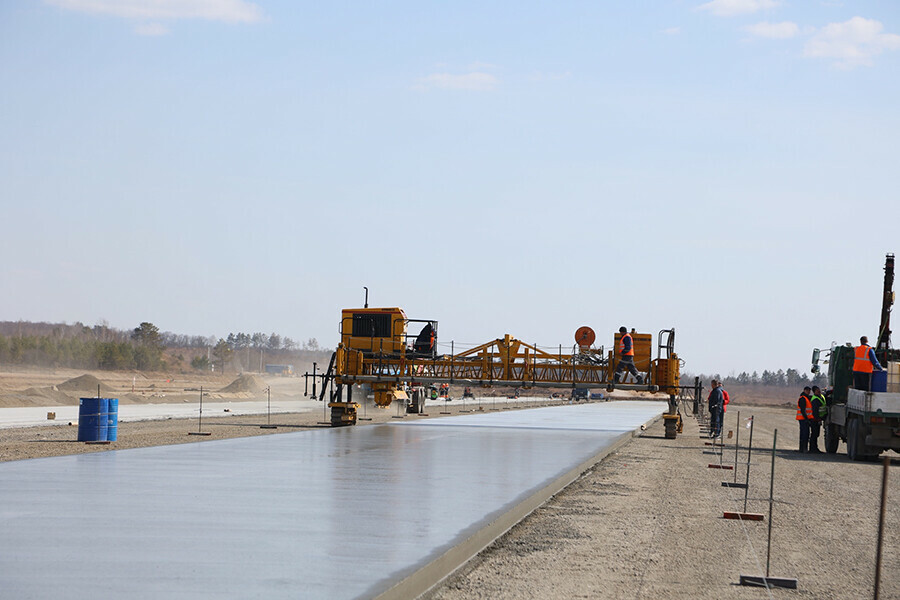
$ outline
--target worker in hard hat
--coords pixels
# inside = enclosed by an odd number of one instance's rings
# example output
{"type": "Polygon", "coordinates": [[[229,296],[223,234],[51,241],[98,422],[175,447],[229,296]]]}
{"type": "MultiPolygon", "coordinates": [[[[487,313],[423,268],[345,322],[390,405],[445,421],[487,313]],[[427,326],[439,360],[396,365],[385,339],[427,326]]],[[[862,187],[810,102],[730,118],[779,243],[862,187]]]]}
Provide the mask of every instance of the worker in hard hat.
{"type": "Polygon", "coordinates": [[[638,385],[643,383],[643,379],[638,372],[634,363],[634,345],[633,336],[629,334],[627,328],[623,326],[618,329],[621,335],[618,348],[619,352],[619,361],[614,374],[614,383],[618,383],[622,371],[628,370],[637,380],[638,385]]]}
{"type": "Polygon", "coordinates": [[[799,440],[799,452],[804,453],[808,452],[810,448],[810,441],[811,425],[815,420],[813,405],[811,398],[812,391],[810,387],[806,386],[798,399],[797,406],[796,420],[798,421],[800,429],[799,440]]]}
{"type": "Polygon", "coordinates": [[[810,433],[808,449],[808,453],[821,453],[818,447],[818,440],[821,430],[822,423],[827,415],[827,406],[825,397],[818,386],[813,386],[811,392],[810,400],[811,400],[814,420],[810,423],[810,433]]]}
{"type": "Polygon", "coordinates": [[[877,359],[873,348],[868,345],[868,340],[866,336],[860,337],[860,345],[854,348],[853,376],[854,380],[854,388],[860,390],[867,391],[871,391],[871,376],[874,370],[880,371],[884,370],[877,359]]]}
{"type": "Polygon", "coordinates": [[[720,436],[722,431],[724,412],[724,390],[721,385],[717,380],[713,379],[711,382],[711,391],[708,397],[708,408],[710,416],[709,437],[716,438],[720,436]]]}

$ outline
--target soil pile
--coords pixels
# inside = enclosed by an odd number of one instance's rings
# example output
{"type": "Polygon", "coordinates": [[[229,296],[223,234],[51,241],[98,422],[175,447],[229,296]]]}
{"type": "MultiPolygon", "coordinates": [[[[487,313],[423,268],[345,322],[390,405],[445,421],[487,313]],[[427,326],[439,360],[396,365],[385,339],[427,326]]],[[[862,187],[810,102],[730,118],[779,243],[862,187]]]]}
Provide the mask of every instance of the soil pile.
{"type": "Polygon", "coordinates": [[[0,395],[0,408],[30,407],[37,406],[70,406],[78,404],[78,400],[70,396],[63,392],[57,391],[50,387],[40,388],[31,387],[21,392],[0,395]]]}
{"type": "Polygon", "coordinates": [[[232,383],[218,391],[222,393],[243,393],[247,392],[254,393],[258,393],[263,392],[266,388],[264,381],[256,375],[241,374],[232,383]]]}
{"type": "Polygon", "coordinates": [[[105,384],[95,377],[88,374],[87,374],[68,380],[56,386],[58,390],[66,392],[92,392],[96,394],[99,386],[101,393],[109,392],[113,391],[111,387],[105,384]]]}
{"type": "Polygon", "coordinates": [[[66,405],[70,405],[77,402],[70,396],[61,391],[57,391],[50,387],[38,388],[33,387],[25,390],[24,395],[28,397],[30,402],[36,405],[53,405],[57,404],[66,405]]]}

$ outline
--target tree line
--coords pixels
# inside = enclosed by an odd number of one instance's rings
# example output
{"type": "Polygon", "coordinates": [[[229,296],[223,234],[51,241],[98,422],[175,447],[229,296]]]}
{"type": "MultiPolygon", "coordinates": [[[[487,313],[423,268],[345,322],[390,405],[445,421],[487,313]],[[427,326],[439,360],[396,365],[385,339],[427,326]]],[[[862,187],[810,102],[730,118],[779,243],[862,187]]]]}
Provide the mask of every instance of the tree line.
{"type": "Polygon", "coordinates": [[[300,346],[290,338],[273,332],[268,335],[261,333],[229,333],[224,339],[213,336],[192,336],[161,331],[153,323],[143,322],[132,330],[120,330],[109,327],[105,321],[90,328],[82,323],[62,324],[0,321],[0,363],[33,366],[117,370],[133,369],[152,371],[165,369],[184,360],[183,353],[196,355],[190,361],[192,368],[207,371],[214,363],[207,355],[219,362],[219,368],[224,369],[236,352],[256,350],[269,356],[295,353],[299,350],[321,352],[317,339],[311,338],[300,346]]]}
{"type": "Polygon", "coordinates": [[[823,372],[811,376],[805,372],[800,372],[795,369],[790,368],[786,370],[780,368],[776,371],[764,370],[761,374],[756,371],[751,373],[743,372],[736,375],[732,373],[723,377],[719,374],[694,374],[686,373],[681,376],[681,385],[693,385],[694,377],[700,377],[701,381],[707,383],[712,379],[723,382],[726,387],[730,385],[757,385],[781,387],[800,387],[817,385],[823,388],[827,383],[827,378],[823,372]]]}

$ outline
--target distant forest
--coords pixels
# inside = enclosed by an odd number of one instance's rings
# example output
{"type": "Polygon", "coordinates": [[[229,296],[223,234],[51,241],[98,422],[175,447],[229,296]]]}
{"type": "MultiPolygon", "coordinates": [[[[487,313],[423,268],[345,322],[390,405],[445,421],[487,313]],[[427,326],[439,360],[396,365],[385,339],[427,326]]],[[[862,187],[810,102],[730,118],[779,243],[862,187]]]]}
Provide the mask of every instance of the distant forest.
{"type": "MultiPolygon", "coordinates": [[[[299,345],[291,338],[275,333],[230,333],[225,337],[186,335],[160,331],[153,323],[143,322],[132,330],[118,330],[103,323],[90,327],[80,323],[71,324],[0,321],[0,364],[65,368],[156,371],[171,369],[224,372],[229,371],[262,371],[266,364],[301,364],[313,361],[326,362],[331,349],[321,347],[314,337],[299,345]]],[[[713,377],[727,385],[755,385],[789,387],[808,385],[825,385],[826,379],[822,373],[813,377],[790,368],[732,375],[686,373],[681,376],[682,385],[693,385],[695,375],[699,376],[705,387],[713,377]]]]}
{"type": "Polygon", "coordinates": [[[31,366],[118,370],[131,369],[155,371],[175,368],[218,371],[233,370],[261,371],[269,363],[289,364],[320,359],[327,349],[320,348],[316,338],[311,338],[301,345],[289,338],[275,333],[230,333],[224,339],[213,336],[192,336],[160,331],[153,323],[143,322],[132,330],[118,330],[103,323],[90,327],[80,323],[70,324],[1,321],[0,326],[0,364],[31,366]]]}
{"type": "Polygon", "coordinates": [[[812,377],[805,372],[801,372],[790,368],[786,370],[780,369],[774,371],[764,370],[760,375],[756,370],[752,373],[742,372],[738,375],[731,374],[723,377],[719,374],[682,374],[680,384],[689,386],[694,384],[694,377],[700,377],[701,382],[707,388],[711,379],[723,382],[725,387],[737,385],[758,385],[784,387],[810,386],[815,385],[823,387],[827,384],[827,378],[824,373],[819,373],[812,377]]]}

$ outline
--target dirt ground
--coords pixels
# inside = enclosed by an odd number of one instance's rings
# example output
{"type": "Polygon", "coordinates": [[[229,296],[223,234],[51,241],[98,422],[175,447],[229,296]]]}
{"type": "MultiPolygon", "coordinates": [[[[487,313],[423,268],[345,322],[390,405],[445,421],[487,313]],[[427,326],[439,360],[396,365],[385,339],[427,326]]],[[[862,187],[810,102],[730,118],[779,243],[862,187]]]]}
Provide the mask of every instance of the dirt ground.
{"type": "MultiPolygon", "coordinates": [[[[723,511],[743,511],[743,490],[722,487],[722,480],[734,480],[734,471],[708,468],[721,460],[705,444],[696,421],[688,417],[683,434],[675,440],[664,439],[662,423],[655,424],[531,514],[430,594],[431,600],[527,598],[708,599],[804,598],[829,599],[872,598],[882,464],[848,461],[843,443],[837,455],[802,455],[797,452],[799,434],[792,410],[783,408],[730,405],[724,430],[736,431],[738,410],[743,421],[752,414],[755,420],[747,511],[766,514],[765,522],[724,520],[723,511]],[[797,578],[799,587],[797,591],[739,586],[740,575],[765,574],[768,522],[768,502],[774,429],[778,429],[775,457],[775,503],[772,523],[771,576],[797,578]]],[[[881,598],[900,598],[900,473],[891,472],[885,530],[881,598]]],[[[739,462],[745,463],[749,429],[741,428],[739,462]]],[[[734,438],[726,441],[723,463],[734,465],[734,438]]],[[[746,470],[739,465],[737,479],[743,482],[746,470]]]]}
{"type": "Polygon", "coordinates": [[[78,397],[96,397],[99,385],[102,396],[118,398],[120,404],[174,403],[196,400],[202,386],[205,400],[235,400],[264,398],[263,390],[268,386],[283,397],[300,397],[304,390],[303,378],[260,374],[216,373],[197,372],[186,374],[149,373],[118,371],[93,371],[47,368],[1,368],[0,373],[0,408],[10,407],[78,405],[78,397]]]}

